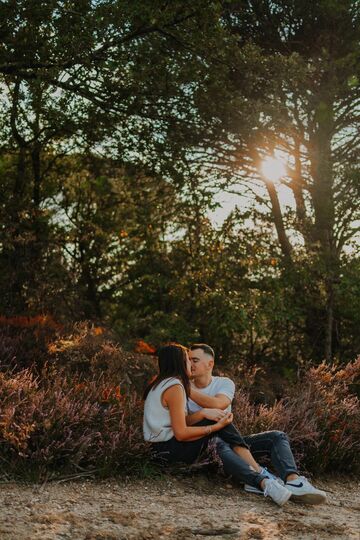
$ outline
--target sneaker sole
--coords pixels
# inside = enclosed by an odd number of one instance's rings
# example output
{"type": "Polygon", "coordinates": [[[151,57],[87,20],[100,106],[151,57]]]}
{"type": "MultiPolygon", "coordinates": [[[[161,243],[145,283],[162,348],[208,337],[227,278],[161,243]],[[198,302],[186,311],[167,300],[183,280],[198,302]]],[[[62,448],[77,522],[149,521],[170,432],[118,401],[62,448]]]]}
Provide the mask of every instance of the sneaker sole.
{"type": "MultiPolygon", "coordinates": [[[[245,492],[255,494],[262,495],[265,493],[264,492],[252,486],[248,485],[247,484],[244,488],[245,492]]],[[[292,495],[289,491],[289,494],[284,496],[283,499],[282,498],[280,502],[276,501],[270,497],[277,505],[282,506],[291,498],[292,495]]]]}
{"type": "Polygon", "coordinates": [[[326,502],[328,500],[327,499],[326,495],[309,493],[310,494],[296,495],[292,494],[291,499],[293,502],[300,503],[315,505],[321,504],[326,502]]]}
{"type": "Polygon", "coordinates": [[[284,497],[280,502],[276,501],[274,501],[277,505],[282,506],[291,498],[292,495],[289,491],[289,495],[284,496],[284,497]]]}
{"type": "Polygon", "coordinates": [[[247,484],[244,488],[245,492],[250,493],[256,494],[263,495],[263,491],[262,491],[255,487],[248,485],[247,484]]]}

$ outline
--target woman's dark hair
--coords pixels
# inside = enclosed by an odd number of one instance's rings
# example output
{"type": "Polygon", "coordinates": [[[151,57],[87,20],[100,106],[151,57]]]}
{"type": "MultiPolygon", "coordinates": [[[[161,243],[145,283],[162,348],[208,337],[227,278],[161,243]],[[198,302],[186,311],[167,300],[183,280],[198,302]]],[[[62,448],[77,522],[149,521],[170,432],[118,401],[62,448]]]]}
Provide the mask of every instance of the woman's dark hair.
{"type": "Polygon", "coordinates": [[[152,389],[157,387],[162,381],[168,378],[173,377],[179,378],[184,387],[187,398],[190,396],[190,384],[188,375],[186,369],[186,355],[187,349],[179,344],[173,343],[169,343],[158,350],[157,352],[159,372],[155,379],[149,383],[144,392],[144,401],[152,389]]]}

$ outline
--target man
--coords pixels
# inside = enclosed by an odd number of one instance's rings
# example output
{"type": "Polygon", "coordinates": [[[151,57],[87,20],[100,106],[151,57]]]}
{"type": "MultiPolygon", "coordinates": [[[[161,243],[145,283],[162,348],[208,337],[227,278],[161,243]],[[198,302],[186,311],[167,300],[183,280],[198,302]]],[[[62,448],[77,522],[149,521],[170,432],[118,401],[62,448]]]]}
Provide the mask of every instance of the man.
{"type": "MultiPolygon", "coordinates": [[[[282,483],[291,494],[292,500],[298,501],[310,504],[319,504],[326,501],[326,492],[317,489],[304,477],[299,475],[287,436],[282,431],[270,431],[243,437],[243,446],[232,447],[221,439],[216,439],[217,451],[223,463],[225,472],[233,476],[244,484],[247,491],[259,493],[263,491],[264,479],[275,477],[260,465],[256,460],[266,457],[270,458],[272,464],[280,475],[282,483]]],[[[192,365],[193,382],[188,403],[188,423],[192,425],[204,421],[216,421],[226,413],[231,411],[231,405],[235,391],[235,386],[231,379],[224,377],[217,377],[212,375],[215,357],[213,349],[208,345],[200,343],[191,345],[189,355],[192,365]]]]}

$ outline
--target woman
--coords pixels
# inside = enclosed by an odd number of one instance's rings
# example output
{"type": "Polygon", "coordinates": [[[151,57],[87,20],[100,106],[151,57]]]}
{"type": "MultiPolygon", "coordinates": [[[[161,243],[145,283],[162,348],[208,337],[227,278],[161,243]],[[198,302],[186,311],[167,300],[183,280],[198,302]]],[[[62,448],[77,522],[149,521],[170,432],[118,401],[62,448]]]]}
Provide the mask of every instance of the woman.
{"type": "MultiPolygon", "coordinates": [[[[203,450],[207,448],[210,440],[216,435],[231,446],[243,446],[243,439],[232,424],[233,417],[232,413],[227,413],[218,421],[210,425],[198,426],[190,426],[186,425],[187,405],[187,399],[190,393],[191,364],[186,349],[179,344],[170,344],[161,348],[158,352],[159,373],[146,389],[144,395],[145,402],[143,427],[145,440],[151,443],[154,455],[167,463],[184,462],[188,464],[193,463],[203,450]]],[[[291,493],[274,479],[263,476],[260,486],[266,496],[270,496],[277,504],[282,505],[290,498],[291,493]]],[[[225,463],[226,457],[221,458],[225,469],[231,467],[236,478],[236,460],[239,459],[233,451],[228,463],[225,463]]]]}

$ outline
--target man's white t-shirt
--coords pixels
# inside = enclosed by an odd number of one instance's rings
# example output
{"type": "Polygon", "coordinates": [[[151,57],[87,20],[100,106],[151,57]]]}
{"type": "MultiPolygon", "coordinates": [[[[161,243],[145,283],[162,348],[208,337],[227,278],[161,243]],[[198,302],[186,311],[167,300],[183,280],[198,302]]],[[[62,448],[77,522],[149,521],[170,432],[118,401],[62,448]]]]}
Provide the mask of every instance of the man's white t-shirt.
{"type": "MultiPolygon", "coordinates": [[[[226,395],[230,400],[232,402],[235,392],[235,386],[234,382],[230,379],[226,377],[212,376],[212,380],[208,386],[203,388],[195,388],[198,390],[208,395],[213,397],[219,394],[226,395]]],[[[203,408],[197,404],[192,400],[188,398],[188,413],[191,414],[198,411],[203,408]]],[[[227,412],[231,412],[231,403],[225,410],[227,412]]]]}

